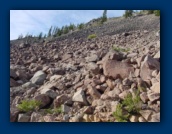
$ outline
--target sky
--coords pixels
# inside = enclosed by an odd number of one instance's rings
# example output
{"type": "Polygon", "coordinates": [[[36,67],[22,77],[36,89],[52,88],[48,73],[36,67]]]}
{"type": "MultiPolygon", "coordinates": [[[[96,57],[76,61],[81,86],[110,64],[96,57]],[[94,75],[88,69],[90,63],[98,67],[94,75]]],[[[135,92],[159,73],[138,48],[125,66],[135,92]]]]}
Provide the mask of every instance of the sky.
{"type": "MultiPolygon", "coordinates": [[[[17,39],[20,34],[23,34],[24,36],[28,33],[33,35],[37,35],[41,32],[45,33],[46,35],[48,31],[51,26],[57,26],[60,28],[65,25],[69,25],[71,23],[76,25],[80,23],[85,23],[91,20],[102,16],[103,12],[103,10],[10,10],[10,40],[17,39]]],[[[125,10],[107,10],[107,17],[117,17],[122,16],[125,10]]]]}

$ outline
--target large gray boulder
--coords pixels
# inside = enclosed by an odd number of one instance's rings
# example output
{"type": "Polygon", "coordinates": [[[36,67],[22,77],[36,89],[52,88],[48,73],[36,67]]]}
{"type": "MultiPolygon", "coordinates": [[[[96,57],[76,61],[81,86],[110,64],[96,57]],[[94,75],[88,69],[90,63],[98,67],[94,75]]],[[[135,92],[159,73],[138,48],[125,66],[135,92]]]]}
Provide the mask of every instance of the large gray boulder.
{"type": "Polygon", "coordinates": [[[46,74],[42,71],[37,71],[31,79],[31,81],[33,84],[42,85],[46,77],[46,74]]]}

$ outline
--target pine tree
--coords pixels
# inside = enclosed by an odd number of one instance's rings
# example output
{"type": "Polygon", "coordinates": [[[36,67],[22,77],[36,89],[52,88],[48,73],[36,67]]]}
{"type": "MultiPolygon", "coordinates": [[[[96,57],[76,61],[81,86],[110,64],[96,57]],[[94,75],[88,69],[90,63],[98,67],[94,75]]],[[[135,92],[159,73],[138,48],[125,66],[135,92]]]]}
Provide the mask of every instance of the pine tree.
{"type": "Polygon", "coordinates": [[[23,35],[21,33],[18,37],[18,39],[23,39],[23,35]]]}
{"type": "Polygon", "coordinates": [[[51,26],[48,33],[47,37],[50,37],[52,34],[52,26],[51,26]]]}
{"type": "Polygon", "coordinates": [[[39,41],[42,37],[43,33],[41,32],[38,36],[39,41]]]}
{"type": "Polygon", "coordinates": [[[126,18],[131,17],[133,14],[133,10],[125,10],[125,12],[123,16],[126,18]]]}
{"type": "Polygon", "coordinates": [[[103,15],[101,21],[101,23],[103,23],[107,21],[107,10],[104,10],[103,15]]]}
{"type": "Polygon", "coordinates": [[[84,23],[80,23],[82,24],[78,24],[77,27],[79,30],[84,29],[84,23]]]}

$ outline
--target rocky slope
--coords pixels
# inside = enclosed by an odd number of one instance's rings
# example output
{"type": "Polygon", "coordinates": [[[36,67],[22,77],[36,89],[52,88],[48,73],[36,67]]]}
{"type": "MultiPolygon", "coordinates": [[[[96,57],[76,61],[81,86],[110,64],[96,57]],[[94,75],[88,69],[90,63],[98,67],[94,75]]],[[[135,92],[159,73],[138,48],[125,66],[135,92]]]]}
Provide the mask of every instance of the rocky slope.
{"type": "MultiPolygon", "coordinates": [[[[115,122],[119,121],[115,115],[114,117],[114,112],[118,110],[118,105],[122,103],[130,93],[134,99],[136,91],[140,100],[139,103],[139,111],[136,113],[129,112],[130,116],[125,120],[131,122],[160,122],[160,39],[159,28],[160,24],[159,17],[151,15],[137,17],[130,20],[117,20],[120,22],[112,21],[108,22],[99,28],[99,27],[92,28],[90,32],[86,32],[86,30],[75,32],[66,36],[41,43],[29,44],[15,44],[10,46],[10,121],[15,122],[110,122],[115,122]],[[22,102],[22,100],[31,100],[40,101],[41,103],[37,109],[31,111],[25,112],[17,108],[22,102]],[[97,38],[91,39],[85,38],[91,33],[97,33],[97,38]]],[[[126,110],[125,106],[121,109],[125,114],[126,110]]]]}

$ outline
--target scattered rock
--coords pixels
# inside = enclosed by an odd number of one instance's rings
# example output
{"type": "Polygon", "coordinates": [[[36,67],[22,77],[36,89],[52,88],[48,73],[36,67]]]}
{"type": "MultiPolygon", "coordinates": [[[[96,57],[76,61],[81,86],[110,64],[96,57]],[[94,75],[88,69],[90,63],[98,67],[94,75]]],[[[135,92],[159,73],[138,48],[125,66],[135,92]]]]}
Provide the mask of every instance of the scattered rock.
{"type": "Polygon", "coordinates": [[[151,88],[151,90],[155,93],[160,93],[160,82],[156,82],[156,84],[155,82],[151,88]]]}
{"type": "Polygon", "coordinates": [[[84,91],[82,90],[84,89],[81,89],[77,91],[72,98],[72,101],[80,102],[86,105],[87,105],[87,103],[84,91]]]}
{"type": "Polygon", "coordinates": [[[63,94],[61,95],[56,97],[56,99],[54,101],[54,107],[57,108],[60,106],[62,105],[60,104],[64,104],[66,100],[67,101],[69,98],[67,95],[63,94]]]}
{"type": "Polygon", "coordinates": [[[38,73],[37,71],[31,79],[31,81],[33,84],[42,85],[46,77],[46,74],[42,71],[38,71],[38,73]]]}
{"type": "Polygon", "coordinates": [[[49,103],[50,105],[51,100],[48,95],[44,94],[40,94],[40,95],[35,96],[34,100],[41,102],[40,108],[42,108],[48,105],[49,103]]]}
{"type": "Polygon", "coordinates": [[[29,122],[30,118],[31,117],[26,114],[19,114],[18,117],[18,122],[29,122]]]}
{"type": "Polygon", "coordinates": [[[147,55],[144,60],[141,66],[141,68],[140,75],[142,79],[146,81],[146,80],[151,79],[152,72],[156,69],[156,70],[160,70],[160,63],[156,60],[150,56],[148,55],[147,55]]]}
{"type": "Polygon", "coordinates": [[[139,112],[144,118],[144,119],[148,121],[150,119],[152,112],[151,110],[140,110],[139,112]]]}

